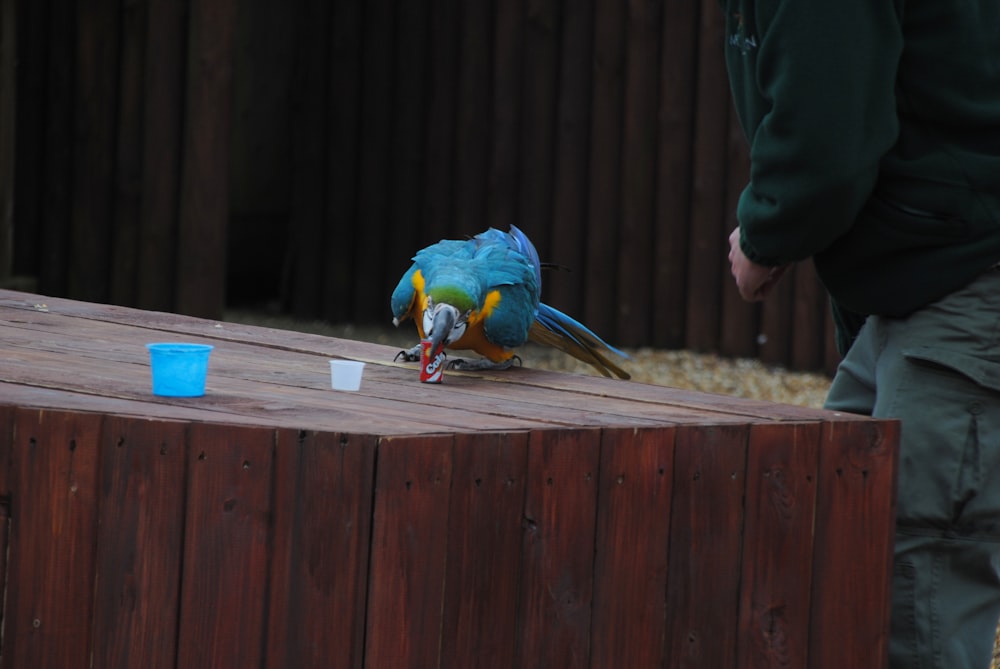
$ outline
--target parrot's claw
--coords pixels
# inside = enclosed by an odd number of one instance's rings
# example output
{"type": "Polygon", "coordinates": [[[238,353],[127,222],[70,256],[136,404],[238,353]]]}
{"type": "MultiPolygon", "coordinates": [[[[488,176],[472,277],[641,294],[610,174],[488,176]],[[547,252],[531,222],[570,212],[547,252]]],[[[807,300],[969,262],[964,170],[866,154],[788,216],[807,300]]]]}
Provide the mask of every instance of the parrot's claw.
{"type": "Polygon", "coordinates": [[[522,361],[519,356],[515,355],[505,361],[495,362],[485,359],[470,360],[458,359],[450,361],[447,365],[448,369],[459,371],[481,371],[486,370],[495,371],[508,369],[515,365],[522,366],[522,361]]]}
{"type": "Polygon", "coordinates": [[[401,359],[405,362],[417,362],[421,360],[421,347],[419,344],[407,350],[402,350],[398,352],[394,359],[394,362],[401,359]]]}

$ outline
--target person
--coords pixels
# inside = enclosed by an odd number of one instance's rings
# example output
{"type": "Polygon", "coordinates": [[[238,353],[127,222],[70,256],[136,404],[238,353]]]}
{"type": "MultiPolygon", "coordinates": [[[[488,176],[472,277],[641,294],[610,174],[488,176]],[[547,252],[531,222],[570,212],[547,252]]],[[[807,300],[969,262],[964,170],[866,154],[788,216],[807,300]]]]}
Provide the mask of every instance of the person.
{"type": "Polygon", "coordinates": [[[750,178],[736,205],[738,225],[730,237],[729,266],[742,298],[752,301],[764,300],[791,264],[811,258],[830,297],[842,359],[828,393],[826,408],[900,420],[901,430],[889,659],[891,668],[987,669],[1000,611],[1000,268],[1000,3],[996,0],[842,0],[834,3],[793,0],[721,0],[726,26],[726,60],[734,106],[749,143],[750,178]]]}

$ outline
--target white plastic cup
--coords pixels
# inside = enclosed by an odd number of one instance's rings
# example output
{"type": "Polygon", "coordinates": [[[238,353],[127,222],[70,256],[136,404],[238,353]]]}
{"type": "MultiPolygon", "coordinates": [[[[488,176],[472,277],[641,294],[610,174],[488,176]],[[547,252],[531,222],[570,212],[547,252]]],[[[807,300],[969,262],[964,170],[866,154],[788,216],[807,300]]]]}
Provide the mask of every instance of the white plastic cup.
{"type": "Polygon", "coordinates": [[[205,344],[179,343],[152,343],[147,345],[150,356],[152,383],[152,391],[154,395],[173,397],[199,397],[205,394],[207,367],[213,346],[205,344]]]}
{"type": "Polygon", "coordinates": [[[331,385],[334,390],[355,391],[359,390],[365,364],[364,362],[353,360],[335,359],[337,360],[330,360],[331,385]]]}

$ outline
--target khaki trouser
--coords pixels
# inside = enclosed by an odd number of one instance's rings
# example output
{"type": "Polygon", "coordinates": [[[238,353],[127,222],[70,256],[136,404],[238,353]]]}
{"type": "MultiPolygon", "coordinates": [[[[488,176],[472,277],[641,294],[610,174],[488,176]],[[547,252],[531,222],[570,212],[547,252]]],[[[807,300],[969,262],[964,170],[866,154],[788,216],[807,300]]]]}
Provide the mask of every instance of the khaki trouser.
{"type": "Polygon", "coordinates": [[[1000,608],[1000,271],[991,270],[965,288],[902,319],[870,317],[836,373],[827,401],[827,409],[900,419],[902,425],[894,572],[890,665],[892,669],[988,669],[1000,608]]]}

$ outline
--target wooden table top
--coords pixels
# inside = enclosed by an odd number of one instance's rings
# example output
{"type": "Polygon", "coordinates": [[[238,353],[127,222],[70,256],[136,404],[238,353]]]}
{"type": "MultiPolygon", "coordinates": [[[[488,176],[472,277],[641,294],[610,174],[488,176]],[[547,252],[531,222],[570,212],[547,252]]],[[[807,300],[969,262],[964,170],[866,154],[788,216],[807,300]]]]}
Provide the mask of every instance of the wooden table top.
{"type": "Polygon", "coordinates": [[[225,424],[243,424],[388,436],[483,431],[513,431],[578,427],[653,427],[657,426],[839,421],[848,417],[826,411],[597,377],[519,368],[498,372],[446,372],[443,384],[421,384],[417,364],[394,362],[395,347],[316,335],[0,290],[0,404],[225,424]],[[147,342],[180,341],[213,344],[205,397],[169,398],[152,395],[147,342]],[[328,360],[335,358],[359,359],[367,362],[361,389],[357,393],[331,390],[328,360]]]}

